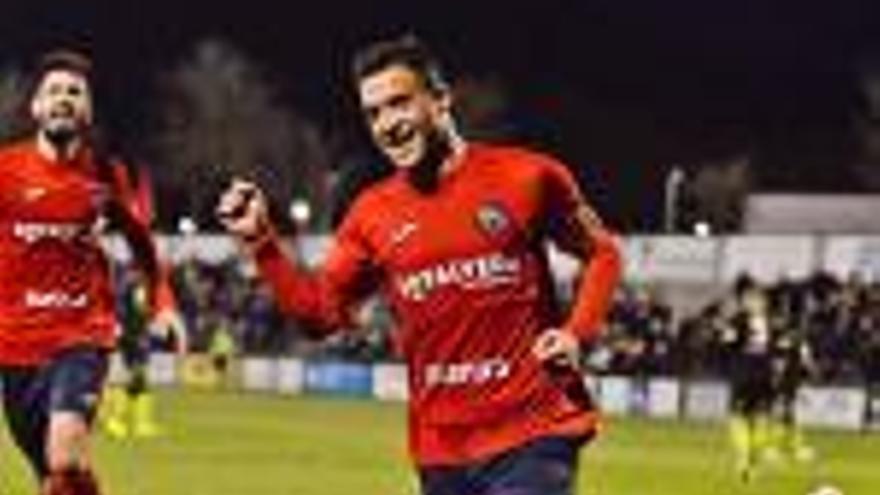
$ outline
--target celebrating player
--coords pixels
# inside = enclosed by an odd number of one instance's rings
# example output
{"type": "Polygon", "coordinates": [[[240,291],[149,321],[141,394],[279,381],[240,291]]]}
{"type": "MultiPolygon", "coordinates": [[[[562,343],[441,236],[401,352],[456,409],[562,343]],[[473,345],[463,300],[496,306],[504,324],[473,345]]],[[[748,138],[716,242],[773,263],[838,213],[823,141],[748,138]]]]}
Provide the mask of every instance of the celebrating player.
{"type": "Polygon", "coordinates": [[[33,137],[0,149],[0,305],[0,374],[3,380],[3,402],[12,437],[28,459],[39,480],[42,495],[93,495],[101,493],[93,473],[89,442],[90,429],[107,369],[108,351],[114,344],[114,300],[107,261],[98,241],[100,218],[119,225],[150,282],[150,303],[163,328],[177,321],[170,286],[164,282],[145,220],[141,199],[124,166],[103,156],[94,139],[90,59],[78,53],[65,50],[48,53],[37,67],[29,110],[36,128],[33,137]]]}
{"type": "Polygon", "coordinates": [[[268,218],[265,198],[254,184],[237,179],[219,201],[218,214],[228,230],[237,236],[250,252],[285,310],[324,332],[351,325],[353,303],[378,288],[391,303],[397,320],[397,340],[410,368],[410,445],[425,495],[517,493],[523,495],[560,495],[572,493],[579,449],[595,431],[598,417],[590,405],[576,367],[581,345],[596,339],[622,268],[616,241],[583,199],[567,168],[548,157],[522,149],[467,142],[455,130],[450,89],[435,59],[416,38],[406,37],[370,45],[356,56],[352,69],[363,113],[375,143],[396,168],[397,173],[370,186],[356,200],[335,235],[335,241],[320,272],[308,273],[286,259],[268,218]],[[571,312],[563,319],[553,294],[544,241],[550,241],[582,260],[584,273],[571,312]]]}

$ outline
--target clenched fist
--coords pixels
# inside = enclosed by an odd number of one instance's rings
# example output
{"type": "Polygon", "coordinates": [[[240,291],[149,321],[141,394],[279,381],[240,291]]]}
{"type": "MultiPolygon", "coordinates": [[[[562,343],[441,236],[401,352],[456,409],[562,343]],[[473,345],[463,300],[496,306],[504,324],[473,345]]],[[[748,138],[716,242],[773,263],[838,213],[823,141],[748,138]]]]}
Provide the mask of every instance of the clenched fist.
{"type": "Polygon", "coordinates": [[[269,232],[269,223],[268,208],[265,196],[254,183],[236,178],[232,182],[228,189],[221,195],[219,203],[216,209],[216,213],[222,225],[232,234],[246,242],[252,242],[261,238],[269,232]]]}

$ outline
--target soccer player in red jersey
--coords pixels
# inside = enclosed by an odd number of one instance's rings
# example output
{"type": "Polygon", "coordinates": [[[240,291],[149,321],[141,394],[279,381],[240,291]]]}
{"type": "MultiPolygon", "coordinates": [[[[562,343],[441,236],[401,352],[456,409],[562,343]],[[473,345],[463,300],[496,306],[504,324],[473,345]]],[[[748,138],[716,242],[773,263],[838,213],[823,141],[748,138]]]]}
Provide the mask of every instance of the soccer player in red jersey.
{"type": "Polygon", "coordinates": [[[362,110],[375,143],[398,171],[361,192],[341,224],[322,268],[311,274],[287,260],[269,221],[264,197],[254,184],[237,179],[221,198],[217,212],[229,231],[241,240],[274,290],[282,308],[326,333],[351,324],[353,304],[367,293],[379,289],[390,302],[397,320],[396,339],[408,365],[410,446],[425,495],[566,495],[572,493],[580,448],[596,430],[598,417],[587,401],[577,369],[580,346],[597,338],[621,271],[621,257],[615,239],[584,200],[567,168],[549,157],[522,149],[467,142],[456,132],[450,90],[434,58],[416,38],[408,37],[369,45],[354,59],[353,70],[362,110]],[[544,243],[549,241],[583,261],[583,274],[572,309],[564,317],[557,307],[544,243]]]}
{"type": "Polygon", "coordinates": [[[129,241],[134,257],[151,281],[151,301],[157,321],[164,329],[178,320],[169,283],[162,273],[148,229],[144,203],[124,166],[101,155],[94,144],[90,59],[76,52],[63,50],[47,53],[37,68],[29,107],[35,128],[33,137],[0,148],[0,350],[0,373],[5,414],[13,439],[27,457],[39,481],[41,495],[93,495],[101,493],[91,467],[90,430],[107,370],[108,354],[115,341],[114,300],[108,261],[99,243],[100,223],[116,223],[129,241]]]}

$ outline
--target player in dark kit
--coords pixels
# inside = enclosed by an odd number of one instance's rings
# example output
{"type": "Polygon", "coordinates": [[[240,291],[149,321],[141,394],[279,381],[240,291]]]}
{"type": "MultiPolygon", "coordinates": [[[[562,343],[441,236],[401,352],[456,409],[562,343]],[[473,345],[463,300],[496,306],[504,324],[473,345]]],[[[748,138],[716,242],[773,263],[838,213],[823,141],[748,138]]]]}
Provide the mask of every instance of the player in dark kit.
{"type": "Polygon", "coordinates": [[[93,114],[90,79],[91,61],[79,53],[58,50],[45,56],[36,71],[29,109],[36,129],[33,137],[0,149],[0,348],[0,372],[5,413],[14,440],[28,459],[38,479],[41,495],[93,495],[101,493],[93,473],[89,442],[91,422],[97,408],[107,368],[108,351],[114,346],[114,302],[109,267],[98,238],[102,218],[119,227],[128,240],[137,262],[150,281],[150,304],[162,327],[176,320],[170,286],[161,272],[134,184],[123,165],[102,156],[93,139],[93,114]]]}
{"type": "MultiPolygon", "coordinates": [[[[118,284],[118,313],[120,321],[120,332],[117,345],[126,373],[126,380],[123,387],[111,386],[106,389],[102,414],[104,429],[111,437],[119,439],[130,437],[150,438],[159,435],[162,430],[155,418],[154,410],[155,402],[148,379],[149,360],[154,346],[159,344],[150,330],[151,309],[149,302],[149,286],[141,271],[127,265],[120,268],[122,272],[118,284]]],[[[182,321],[173,327],[175,344],[185,347],[185,331],[182,321]]]]}
{"type": "Polygon", "coordinates": [[[766,295],[763,289],[750,279],[743,277],[738,281],[735,298],[736,310],[730,320],[731,331],[728,343],[728,371],[731,387],[731,404],[732,412],[729,426],[731,439],[736,455],[736,468],[743,480],[750,480],[755,473],[763,453],[772,440],[770,416],[774,400],[773,337],[766,295]]]}
{"type": "Polygon", "coordinates": [[[816,368],[810,343],[807,334],[806,298],[804,292],[783,280],[768,291],[769,310],[773,329],[772,360],[773,364],[774,396],[772,437],[773,441],[767,450],[767,456],[770,460],[781,459],[785,455],[802,462],[812,461],[815,457],[815,450],[807,443],[796,417],[796,403],[799,390],[804,381],[815,374],[816,368]]]}
{"type": "Polygon", "coordinates": [[[364,117],[376,144],[398,171],[363,190],[341,223],[322,269],[310,274],[288,261],[269,222],[265,198],[254,184],[236,179],[217,206],[220,219],[253,256],[284,310],[305,320],[323,334],[352,325],[354,305],[370,292],[380,290],[391,304],[396,321],[396,344],[408,363],[410,392],[409,415],[410,448],[426,495],[566,495],[572,493],[579,449],[597,428],[598,414],[591,408],[577,368],[580,346],[597,338],[622,268],[618,244],[583,198],[567,168],[547,156],[517,148],[467,142],[457,132],[451,109],[451,92],[434,58],[418,40],[409,37],[370,45],[356,57],[353,70],[364,117]],[[548,240],[583,261],[583,274],[571,311],[565,316],[558,310],[544,245],[548,240]]]}
{"type": "Polygon", "coordinates": [[[815,369],[809,344],[802,331],[793,325],[777,329],[775,333],[773,351],[774,393],[773,442],[768,451],[772,459],[785,454],[801,462],[811,461],[815,458],[816,452],[807,442],[798,424],[796,414],[796,405],[798,392],[805,379],[812,374],[815,369]]]}

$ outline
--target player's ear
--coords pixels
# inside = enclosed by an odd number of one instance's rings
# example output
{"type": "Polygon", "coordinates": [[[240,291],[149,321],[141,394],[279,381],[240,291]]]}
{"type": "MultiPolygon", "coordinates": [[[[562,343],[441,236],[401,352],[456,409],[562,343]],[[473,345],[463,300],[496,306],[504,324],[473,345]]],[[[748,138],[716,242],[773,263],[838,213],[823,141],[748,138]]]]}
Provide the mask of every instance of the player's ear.
{"type": "Polygon", "coordinates": [[[447,88],[436,90],[436,98],[440,107],[441,111],[446,112],[451,112],[453,104],[453,98],[452,91],[447,88]]]}
{"type": "Polygon", "coordinates": [[[30,101],[29,110],[29,115],[31,119],[37,121],[43,106],[42,99],[39,95],[39,90],[36,90],[30,101]]]}
{"type": "Polygon", "coordinates": [[[92,94],[89,88],[87,86],[85,98],[86,99],[85,118],[88,124],[93,124],[95,119],[95,114],[94,103],[92,98],[92,94]]]}

